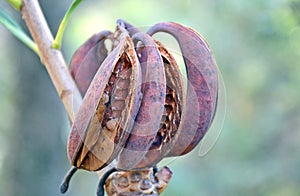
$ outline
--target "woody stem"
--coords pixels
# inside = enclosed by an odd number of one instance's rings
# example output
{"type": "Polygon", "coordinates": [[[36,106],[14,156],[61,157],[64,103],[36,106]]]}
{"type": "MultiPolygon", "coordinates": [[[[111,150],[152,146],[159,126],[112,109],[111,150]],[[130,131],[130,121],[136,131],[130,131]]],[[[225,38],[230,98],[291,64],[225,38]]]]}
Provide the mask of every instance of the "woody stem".
{"type": "Polygon", "coordinates": [[[23,3],[21,11],[24,19],[29,29],[34,41],[37,45],[40,52],[40,57],[42,62],[45,66],[52,81],[62,101],[71,121],[74,122],[75,116],[82,102],[82,99],[78,89],[68,70],[65,60],[60,50],[54,49],[51,47],[54,40],[44,16],[40,7],[38,0],[23,0],[23,3]]]}

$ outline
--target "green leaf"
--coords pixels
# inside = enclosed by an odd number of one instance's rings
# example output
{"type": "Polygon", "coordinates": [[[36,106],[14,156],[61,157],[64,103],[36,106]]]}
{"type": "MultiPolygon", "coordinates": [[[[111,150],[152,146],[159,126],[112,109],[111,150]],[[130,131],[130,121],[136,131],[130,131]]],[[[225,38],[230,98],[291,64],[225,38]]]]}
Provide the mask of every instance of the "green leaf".
{"type": "Polygon", "coordinates": [[[0,23],[4,26],[15,36],[27,46],[31,49],[37,54],[39,55],[39,51],[37,45],[32,40],[11,17],[7,14],[0,8],[0,23]]]}
{"type": "Polygon", "coordinates": [[[63,35],[67,24],[71,15],[79,4],[84,0],[74,0],[70,7],[69,8],[60,24],[59,28],[56,35],[55,39],[52,45],[53,48],[56,49],[60,49],[61,47],[63,35]]]}
{"type": "Polygon", "coordinates": [[[7,0],[7,2],[11,4],[16,10],[20,11],[22,7],[22,0],[7,0]]]}

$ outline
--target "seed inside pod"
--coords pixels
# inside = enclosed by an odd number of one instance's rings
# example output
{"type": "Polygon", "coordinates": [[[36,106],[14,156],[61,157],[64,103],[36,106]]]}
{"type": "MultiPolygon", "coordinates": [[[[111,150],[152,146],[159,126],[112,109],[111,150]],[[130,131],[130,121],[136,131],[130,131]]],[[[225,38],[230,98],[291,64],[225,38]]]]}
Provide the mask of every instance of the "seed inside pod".
{"type": "Polygon", "coordinates": [[[118,119],[112,119],[106,122],[106,127],[109,129],[107,130],[113,131],[116,126],[118,119]]]}

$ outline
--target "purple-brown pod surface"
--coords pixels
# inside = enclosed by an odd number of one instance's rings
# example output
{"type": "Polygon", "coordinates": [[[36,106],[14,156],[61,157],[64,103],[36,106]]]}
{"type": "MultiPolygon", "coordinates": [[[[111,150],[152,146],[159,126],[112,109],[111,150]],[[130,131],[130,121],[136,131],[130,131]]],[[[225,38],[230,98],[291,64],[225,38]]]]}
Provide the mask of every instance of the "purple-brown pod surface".
{"type": "MultiPolygon", "coordinates": [[[[142,68],[142,86],[141,90],[143,94],[140,107],[135,120],[133,129],[126,143],[126,147],[122,149],[118,158],[118,168],[123,169],[130,169],[139,168],[137,165],[145,155],[151,146],[160,127],[161,116],[163,116],[166,88],[166,81],[163,61],[158,49],[153,39],[148,35],[140,32],[133,35],[132,40],[136,43],[140,40],[144,45],[143,50],[139,56],[140,64],[142,68]]],[[[147,165],[148,168],[151,165],[147,165]]]]}
{"type": "Polygon", "coordinates": [[[72,126],[68,144],[68,155],[72,165],[76,167],[94,171],[100,169],[108,164],[114,159],[121,147],[124,146],[133,123],[132,122],[135,117],[136,106],[139,99],[140,75],[140,67],[134,51],[133,44],[127,32],[119,28],[115,34],[117,45],[103,62],[93,79],[88,89],[75,121],[72,126]]]}
{"type": "Polygon", "coordinates": [[[75,81],[77,86],[80,91],[81,95],[84,96],[94,76],[98,70],[100,66],[108,54],[108,50],[106,48],[104,43],[106,39],[111,39],[112,32],[108,31],[103,31],[94,35],[90,38],[82,45],[78,48],[72,57],[70,64],[70,71],[72,76],[75,81]]]}
{"type": "Polygon", "coordinates": [[[164,112],[161,118],[160,127],[156,134],[155,138],[151,146],[146,154],[137,166],[137,167],[142,168],[149,166],[155,166],[160,160],[164,158],[169,151],[170,151],[174,144],[172,141],[174,140],[177,133],[182,115],[182,109],[186,101],[184,96],[186,91],[184,85],[184,79],[181,73],[179,66],[174,58],[170,52],[159,42],[155,41],[161,55],[164,64],[166,79],[166,94],[164,106],[164,112]]]}
{"type": "Polygon", "coordinates": [[[155,25],[148,30],[148,34],[152,35],[158,32],[163,32],[173,35],[178,42],[185,63],[187,74],[187,80],[188,84],[187,87],[186,104],[184,108],[178,132],[173,141],[174,145],[168,155],[169,156],[177,156],[185,154],[192,150],[199,142],[203,137],[211,124],[215,113],[217,101],[218,87],[218,82],[217,67],[211,51],[208,45],[204,39],[200,34],[193,30],[177,23],[169,22],[163,22],[155,25]]]}
{"type": "MultiPolygon", "coordinates": [[[[150,38],[132,25],[120,19],[119,18],[118,23],[123,24],[125,28],[129,33],[133,39],[138,36],[141,38],[145,37],[152,42],[150,44],[140,43],[135,47],[142,67],[142,76],[143,80],[146,80],[147,60],[148,56],[154,59],[157,54],[151,57],[147,52],[154,49],[158,51],[161,58],[155,58],[161,60],[164,65],[164,73],[166,80],[166,84],[164,84],[166,93],[164,104],[164,110],[160,120],[160,125],[155,134],[144,129],[140,126],[144,136],[141,137],[134,135],[135,139],[129,138],[127,146],[130,146],[134,152],[127,153],[126,156],[122,152],[117,164],[124,166],[124,162],[128,166],[131,162],[131,167],[136,169],[141,168],[153,167],[169,152],[172,146],[172,141],[178,129],[181,117],[182,106],[185,105],[185,97],[184,80],[179,67],[174,58],[161,43],[150,38]],[[157,48],[153,47],[153,40],[157,48]],[[128,159],[135,156],[139,158],[128,159]],[[140,142],[145,140],[149,142],[140,142]],[[134,168],[132,163],[135,163],[134,168]],[[123,157],[128,157],[127,159],[123,157]]],[[[127,149],[122,151],[127,151],[127,149]]],[[[136,43],[137,39],[135,39],[136,43]]]]}
{"type": "Polygon", "coordinates": [[[159,195],[169,182],[172,172],[165,168],[157,172],[155,168],[159,161],[166,157],[183,155],[191,151],[203,137],[209,128],[213,120],[216,108],[218,93],[218,79],[216,63],[208,45],[202,36],[194,30],[179,24],[170,22],[159,23],[150,28],[147,35],[132,25],[120,19],[117,23],[117,31],[113,34],[108,31],[101,32],[92,37],[77,50],[72,59],[70,67],[71,73],[84,99],[79,111],[72,126],[68,144],[68,156],[73,167],[67,175],[61,188],[62,193],[66,192],[71,177],[77,168],[92,171],[96,171],[105,167],[113,161],[117,164],[111,169],[105,172],[99,183],[97,195],[104,196],[104,183],[108,195],[159,195]],[[164,32],[170,34],[178,41],[185,64],[187,86],[185,80],[175,59],[162,43],[155,40],[151,36],[158,32],[164,32]],[[108,39],[112,41],[112,51],[107,50],[104,42],[108,39]],[[141,180],[132,181],[132,177],[146,176],[141,180]]]}

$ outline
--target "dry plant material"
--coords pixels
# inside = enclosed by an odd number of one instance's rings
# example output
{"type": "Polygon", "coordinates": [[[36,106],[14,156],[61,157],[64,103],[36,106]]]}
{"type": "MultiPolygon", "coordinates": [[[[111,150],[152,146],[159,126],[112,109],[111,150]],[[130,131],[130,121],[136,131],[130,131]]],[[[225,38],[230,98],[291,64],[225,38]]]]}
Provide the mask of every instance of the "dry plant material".
{"type": "Polygon", "coordinates": [[[163,167],[162,169],[158,171],[153,174],[153,172],[150,168],[140,170],[118,171],[112,175],[106,180],[105,189],[108,195],[114,196],[125,195],[143,195],[154,196],[158,195],[163,192],[171,178],[172,172],[167,167],[163,167]]]}
{"type": "Polygon", "coordinates": [[[68,144],[68,156],[73,167],[67,175],[61,188],[62,193],[66,191],[71,177],[78,168],[90,171],[97,171],[104,168],[114,161],[116,166],[107,172],[100,181],[97,193],[98,196],[104,195],[104,186],[108,195],[159,195],[166,187],[173,173],[165,166],[160,170],[154,169],[159,161],[166,157],[178,156],[188,153],[197,145],[211,125],[216,109],[218,86],[218,80],[216,64],[209,46],[201,35],[192,29],[176,23],[168,22],[159,23],[153,26],[145,34],[124,20],[118,20],[115,33],[104,31],[93,36],[82,45],[75,53],[71,61],[70,71],[83,97],[83,102],[72,126],[68,144]],[[184,61],[187,74],[187,85],[183,84],[185,79],[175,59],[162,43],[153,39],[152,35],[158,32],[164,32],[173,36],[178,41],[184,61]],[[107,40],[111,42],[112,48],[108,49],[106,45],[107,40]]]}

